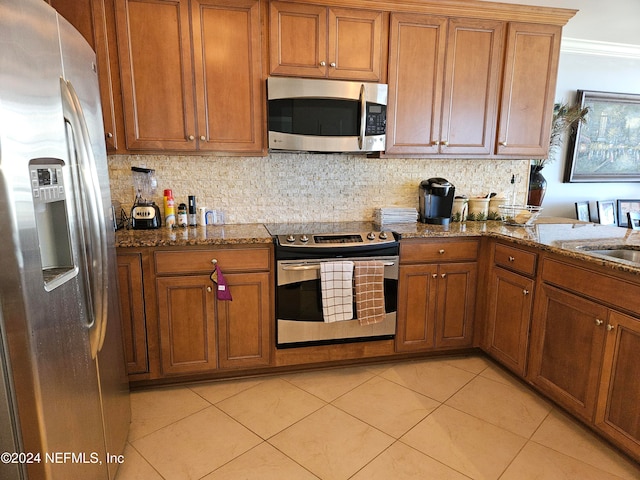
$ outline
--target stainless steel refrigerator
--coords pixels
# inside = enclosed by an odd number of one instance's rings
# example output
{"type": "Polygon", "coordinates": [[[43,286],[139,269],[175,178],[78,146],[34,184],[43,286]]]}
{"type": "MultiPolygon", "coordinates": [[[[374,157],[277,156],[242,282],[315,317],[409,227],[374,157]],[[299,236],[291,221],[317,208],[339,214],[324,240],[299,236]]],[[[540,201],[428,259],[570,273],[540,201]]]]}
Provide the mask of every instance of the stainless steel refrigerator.
{"type": "Polygon", "coordinates": [[[18,478],[67,480],[74,479],[109,479],[115,476],[127,436],[131,414],[121,334],[113,228],[108,222],[111,203],[95,55],[79,33],[42,0],[0,0],[0,453],[5,452],[0,461],[0,479],[18,478]]]}

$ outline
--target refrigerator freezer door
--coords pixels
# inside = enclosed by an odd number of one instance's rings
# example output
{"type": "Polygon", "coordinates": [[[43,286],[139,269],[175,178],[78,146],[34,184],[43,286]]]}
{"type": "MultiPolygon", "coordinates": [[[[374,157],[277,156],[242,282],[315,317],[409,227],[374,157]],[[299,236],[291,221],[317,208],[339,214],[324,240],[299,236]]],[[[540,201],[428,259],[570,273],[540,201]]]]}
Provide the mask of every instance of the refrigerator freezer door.
{"type": "MultiPolygon", "coordinates": [[[[100,234],[104,242],[103,262],[104,268],[103,314],[106,320],[101,322],[97,357],[96,362],[100,384],[107,452],[117,454],[122,452],[127,438],[130,419],[129,391],[122,340],[120,311],[117,288],[117,264],[115,252],[115,238],[113,230],[107,227],[110,211],[111,201],[106,150],[98,81],[94,53],[76,30],[65,20],[59,16],[59,25],[64,73],[64,77],[76,94],[87,130],[89,146],[94,163],[90,167],[94,170],[91,175],[96,183],[94,194],[101,196],[96,199],[96,206],[102,210],[95,215],[100,219],[100,234]]],[[[108,464],[110,478],[114,477],[118,463],[108,464]]]]}

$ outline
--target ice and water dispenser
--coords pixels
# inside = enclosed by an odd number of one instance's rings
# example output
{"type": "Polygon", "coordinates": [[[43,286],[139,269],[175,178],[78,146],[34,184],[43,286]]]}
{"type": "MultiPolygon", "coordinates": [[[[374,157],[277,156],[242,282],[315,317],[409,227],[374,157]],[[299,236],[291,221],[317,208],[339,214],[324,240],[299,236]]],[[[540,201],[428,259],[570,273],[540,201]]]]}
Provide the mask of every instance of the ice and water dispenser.
{"type": "Polygon", "coordinates": [[[63,170],[63,162],[52,159],[32,161],[29,166],[29,170],[36,225],[44,280],[46,290],[51,290],[76,274],[76,270],[73,259],[70,234],[69,217],[67,211],[67,189],[64,181],[63,170]]]}

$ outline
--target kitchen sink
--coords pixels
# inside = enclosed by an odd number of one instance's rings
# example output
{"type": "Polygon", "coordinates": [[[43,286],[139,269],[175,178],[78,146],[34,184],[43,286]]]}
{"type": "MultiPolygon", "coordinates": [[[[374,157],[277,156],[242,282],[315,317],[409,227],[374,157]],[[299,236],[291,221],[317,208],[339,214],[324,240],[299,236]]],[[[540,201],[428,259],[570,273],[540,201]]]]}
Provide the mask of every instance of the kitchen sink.
{"type": "Polygon", "coordinates": [[[629,249],[623,248],[616,248],[614,249],[609,249],[587,250],[589,253],[593,253],[597,254],[616,258],[640,264],[640,250],[629,249]]]}

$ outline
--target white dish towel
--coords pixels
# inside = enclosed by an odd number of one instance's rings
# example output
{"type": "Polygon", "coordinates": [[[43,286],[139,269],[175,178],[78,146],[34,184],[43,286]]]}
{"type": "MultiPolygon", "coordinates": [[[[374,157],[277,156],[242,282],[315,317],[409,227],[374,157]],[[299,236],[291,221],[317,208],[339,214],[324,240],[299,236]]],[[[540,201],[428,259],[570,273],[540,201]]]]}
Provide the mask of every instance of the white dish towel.
{"type": "Polygon", "coordinates": [[[320,268],[321,278],[321,291],[324,322],[330,323],[333,322],[353,319],[353,280],[354,262],[350,261],[339,261],[335,262],[321,262],[320,268]]]}

